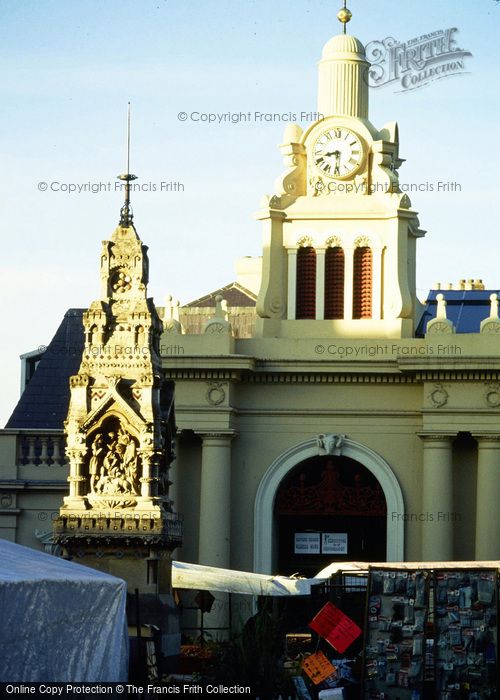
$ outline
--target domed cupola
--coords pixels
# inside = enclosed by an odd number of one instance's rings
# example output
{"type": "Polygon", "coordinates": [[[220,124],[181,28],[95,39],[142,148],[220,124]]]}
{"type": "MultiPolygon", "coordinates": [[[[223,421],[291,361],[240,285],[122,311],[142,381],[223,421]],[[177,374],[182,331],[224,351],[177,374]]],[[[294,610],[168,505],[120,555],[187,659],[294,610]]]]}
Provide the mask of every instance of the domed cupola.
{"type": "Polygon", "coordinates": [[[363,44],[356,38],[345,33],[346,23],[351,19],[351,13],[345,7],[338,13],[338,18],[344,25],[344,33],[333,37],[325,44],[319,66],[318,112],[324,116],[349,116],[368,119],[368,71],[370,65],[367,60],[363,44]]]}

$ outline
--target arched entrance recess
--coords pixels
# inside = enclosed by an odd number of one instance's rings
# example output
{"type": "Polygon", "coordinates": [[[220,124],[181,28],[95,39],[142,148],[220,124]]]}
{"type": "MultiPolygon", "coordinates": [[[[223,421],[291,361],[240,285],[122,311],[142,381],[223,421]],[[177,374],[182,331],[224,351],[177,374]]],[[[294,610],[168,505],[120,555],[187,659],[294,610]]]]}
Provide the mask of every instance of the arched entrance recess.
{"type": "Polygon", "coordinates": [[[284,478],[300,463],[317,456],[344,456],[356,461],[371,472],[378,482],[384,494],[387,509],[386,548],[387,561],[402,561],[404,554],[404,523],[402,517],[394,517],[392,513],[399,514],[404,513],[404,504],[401,489],[395,475],[386,461],[369,447],[340,435],[321,435],[295,445],[279,456],[270,466],[261,480],[256,495],[254,517],[254,571],[264,573],[274,573],[273,568],[276,561],[277,534],[275,528],[274,509],[277,492],[284,478]]]}

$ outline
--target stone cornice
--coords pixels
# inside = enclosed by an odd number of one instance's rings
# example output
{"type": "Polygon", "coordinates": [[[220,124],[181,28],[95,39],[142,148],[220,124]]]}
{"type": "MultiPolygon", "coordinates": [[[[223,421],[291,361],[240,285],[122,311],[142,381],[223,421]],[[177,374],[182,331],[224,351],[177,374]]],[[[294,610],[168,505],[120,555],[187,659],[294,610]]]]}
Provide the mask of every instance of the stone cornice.
{"type": "Polygon", "coordinates": [[[471,416],[472,413],[475,416],[479,415],[484,416],[494,416],[498,417],[500,410],[499,408],[486,408],[473,406],[473,408],[465,406],[466,407],[460,407],[450,408],[446,405],[441,407],[423,407],[420,412],[421,415],[445,415],[449,416],[454,415],[460,416],[461,415],[466,415],[471,416]]]}
{"type": "MultiPolygon", "coordinates": [[[[237,408],[218,410],[229,416],[279,416],[294,417],[307,415],[320,417],[325,416],[331,417],[333,409],[312,409],[308,407],[303,409],[267,408],[237,408]]],[[[333,411],[336,416],[363,416],[376,419],[380,416],[402,419],[421,419],[423,411],[391,409],[377,409],[375,412],[373,408],[363,409],[359,408],[347,409],[341,408],[333,411]]],[[[208,406],[188,405],[176,406],[177,423],[183,422],[191,426],[195,416],[202,414],[213,415],[218,409],[208,406]]]]}
{"type": "Polygon", "coordinates": [[[418,384],[430,381],[500,381],[500,357],[427,358],[397,358],[389,361],[349,360],[338,361],[311,359],[260,359],[252,357],[236,356],[220,357],[187,356],[163,359],[163,370],[168,377],[174,380],[194,381],[205,380],[230,381],[261,384],[274,383],[299,383],[316,384],[320,383],[361,384],[418,384]]]}
{"type": "Polygon", "coordinates": [[[212,369],[208,368],[190,369],[173,369],[169,367],[165,372],[166,377],[175,381],[180,380],[194,381],[201,380],[236,381],[240,381],[242,377],[242,372],[229,371],[225,369],[212,369]]]}
{"type": "Polygon", "coordinates": [[[291,221],[299,221],[303,220],[308,221],[312,219],[319,220],[326,220],[332,223],[332,227],[347,220],[389,220],[401,218],[413,218],[418,215],[418,211],[411,209],[403,209],[395,207],[393,209],[375,210],[373,208],[353,211],[352,209],[339,211],[338,216],[332,218],[331,209],[320,210],[311,208],[305,209],[294,209],[288,212],[288,219],[291,221]]]}
{"type": "MultiPolygon", "coordinates": [[[[254,357],[245,355],[231,355],[187,354],[183,355],[167,356],[162,355],[162,365],[163,369],[174,370],[193,368],[214,369],[219,370],[224,369],[229,371],[242,370],[253,370],[255,365],[256,360],[254,357]]],[[[180,344],[184,337],[190,337],[192,336],[176,336],[180,344]]]]}
{"type": "Polygon", "coordinates": [[[414,377],[397,374],[388,374],[361,372],[346,373],[334,372],[329,373],[325,372],[317,372],[313,373],[301,372],[280,372],[276,371],[271,373],[261,373],[244,376],[243,381],[247,383],[258,384],[290,383],[301,384],[412,384],[420,383],[414,377]]]}
{"type": "MultiPolygon", "coordinates": [[[[423,432],[417,433],[418,437],[422,439],[425,442],[448,442],[456,439],[458,432],[437,431],[439,432],[423,432]]],[[[472,428],[471,433],[472,438],[480,443],[492,442],[500,448],[500,432],[490,433],[480,430],[477,432],[472,428]]]]}
{"type": "Polygon", "coordinates": [[[68,484],[67,480],[57,480],[49,479],[45,480],[41,479],[36,481],[32,480],[15,479],[7,480],[0,480],[0,489],[4,490],[15,491],[46,490],[59,490],[68,491],[68,484]]]}
{"type": "Polygon", "coordinates": [[[476,433],[472,430],[472,436],[480,445],[484,445],[484,443],[491,442],[496,444],[500,448],[500,433],[492,433],[490,434],[483,431],[476,433]]]}
{"type": "Polygon", "coordinates": [[[63,428],[59,429],[27,428],[5,428],[0,430],[0,435],[23,435],[30,436],[30,435],[43,437],[44,435],[51,436],[63,436],[64,432],[63,428]]]}
{"type": "MultiPolygon", "coordinates": [[[[439,357],[434,356],[408,357],[398,356],[395,360],[400,370],[407,372],[459,371],[490,371],[500,373],[500,357],[497,355],[463,355],[443,355],[439,357]]],[[[445,336],[443,341],[450,345],[454,343],[455,339],[460,336],[453,335],[449,341],[450,336],[445,336]]]]}
{"type": "Polygon", "coordinates": [[[336,368],[330,372],[324,371],[281,371],[277,369],[273,371],[240,373],[228,372],[224,369],[218,370],[202,368],[181,370],[168,368],[166,374],[169,379],[180,381],[204,381],[209,380],[230,381],[257,384],[283,383],[311,384],[421,384],[425,382],[448,381],[466,381],[471,382],[500,381],[500,371],[467,370],[463,371],[433,371],[413,373],[382,372],[378,371],[370,372],[364,369],[346,371],[342,368],[336,368]]]}
{"type": "Polygon", "coordinates": [[[486,370],[481,369],[469,370],[458,370],[433,370],[418,372],[414,374],[415,382],[456,381],[472,381],[476,382],[493,381],[500,381],[500,370],[486,370]]]}
{"type": "Polygon", "coordinates": [[[452,432],[441,431],[437,432],[427,432],[417,433],[418,437],[422,439],[426,443],[436,442],[441,443],[450,444],[457,436],[457,432],[452,432]]]}
{"type": "Polygon", "coordinates": [[[207,428],[209,429],[194,430],[195,434],[203,439],[220,439],[231,440],[239,435],[235,430],[229,429],[211,429],[207,428]]]}

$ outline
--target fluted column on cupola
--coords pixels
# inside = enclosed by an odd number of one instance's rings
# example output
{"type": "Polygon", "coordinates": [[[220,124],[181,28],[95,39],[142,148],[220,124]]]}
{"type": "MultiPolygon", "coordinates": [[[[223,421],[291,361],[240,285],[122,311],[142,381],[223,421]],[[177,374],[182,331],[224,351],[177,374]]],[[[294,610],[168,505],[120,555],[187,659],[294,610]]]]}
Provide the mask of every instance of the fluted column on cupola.
{"type": "MultiPolygon", "coordinates": [[[[332,37],[324,47],[319,68],[318,112],[324,116],[347,116],[367,119],[369,103],[368,72],[370,64],[366,59],[364,46],[358,39],[350,35],[345,33],[332,37]]],[[[339,20],[344,24],[344,33],[346,24],[351,19],[351,13],[345,8],[338,13],[339,20]]]]}

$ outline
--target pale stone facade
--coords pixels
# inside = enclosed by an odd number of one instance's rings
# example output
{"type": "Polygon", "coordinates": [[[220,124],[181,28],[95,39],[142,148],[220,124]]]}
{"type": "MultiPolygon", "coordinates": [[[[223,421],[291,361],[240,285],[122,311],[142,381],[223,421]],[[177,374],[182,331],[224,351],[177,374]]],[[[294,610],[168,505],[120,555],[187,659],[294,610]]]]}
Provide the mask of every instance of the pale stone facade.
{"type": "Polygon", "coordinates": [[[378,130],[368,120],[368,87],[362,76],[367,67],[361,43],[343,34],[327,43],[320,66],[318,111],[325,117],[303,132],[297,125],[288,126],[281,148],[287,169],[276,183],[276,195],[266,196],[256,217],[264,222],[261,282],[256,307],[256,327],[252,337],[235,337],[216,310],[215,333],[165,332],[160,345],[166,349],[176,343],[177,353],[163,352],[163,367],[176,383],[178,440],[178,456],[173,477],[177,503],[187,522],[185,543],[177,558],[211,565],[269,573],[313,573],[331,558],[406,560],[498,559],[500,523],[496,505],[500,499],[500,357],[498,350],[498,295],[485,292],[481,282],[461,283],[471,307],[481,299],[483,317],[459,331],[447,316],[447,302],[456,292],[441,289],[430,306],[435,317],[426,319],[415,290],[416,242],[424,234],[408,197],[399,190],[398,169],[401,165],[397,123],[378,130]],[[299,555],[296,536],[312,530],[320,535],[340,533],[347,545],[339,554],[299,555]],[[328,274],[328,249],[340,251],[339,291],[328,274]],[[356,251],[368,250],[368,284],[356,280],[356,251]],[[380,524],[380,511],[366,503],[380,494],[369,480],[374,477],[385,501],[384,528],[380,524]],[[339,496],[336,502],[328,470],[331,457],[339,496]],[[301,247],[315,264],[300,268],[301,247]],[[299,274],[310,274],[309,287],[300,284],[299,274]],[[329,293],[341,301],[328,310],[329,293]],[[364,314],[356,298],[367,295],[364,314]],[[358,503],[355,517],[348,501],[358,503]],[[307,304],[299,303],[298,294],[304,294],[307,304]]]}
{"type": "MultiPolygon", "coordinates": [[[[183,308],[170,297],[160,311],[164,331],[158,344],[162,368],[176,389],[177,458],[171,471],[171,496],[185,520],[184,544],[174,555],[184,561],[259,572],[285,573],[318,571],[331,559],[423,560],[498,559],[500,527],[500,371],[498,294],[472,283],[461,293],[441,288],[424,309],[415,291],[416,242],[424,233],[407,196],[398,188],[399,136],[395,122],[377,130],[369,121],[365,50],[357,39],[343,34],[327,42],[321,59],[318,109],[325,117],[303,132],[299,126],[288,126],[281,149],[287,166],[272,196],[266,196],[257,215],[263,226],[263,263],[249,259],[239,265],[238,292],[248,297],[225,309],[223,289],[183,308]],[[343,536],[337,555],[326,547],[301,554],[297,536],[306,533],[343,536]],[[474,322],[464,325],[464,317],[474,308],[474,322]]],[[[64,482],[64,468],[42,444],[53,436],[39,431],[31,452],[17,426],[17,433],[5,431],[1,439],[2,493],[13,495],[0,512],[7,536],[33,546],[37,512],[53,509],[64,482]]],[[[96,484],[80,481],[79,467],[73,466],[69,508],[109,499],[96,484]]],[[[71,412],[92,409],[90,386],[74,386],[71,412]]],[[[125,492],[136,501],[125,507],[137,510],[144,498],[154,505],[156,496],[148,487],[141,496],[132,487],[125,492]]],[[[140,426],[130,417],[128,430],[138,451],[144,448],[140,426]]],[[[110,383],[97,401],[119,403],[110,383]]],[[[141,327],[153,325],[154,310],[142,308],[141,327]]],[[[87,332],[99,333],[100,308],[94,321],[86,316],[87,332]]],[[[136,375],[143,396],[150,395],[152,385],[136,375]]],[[[92,449],[88,430],[83,437],[89,457],[92,449]]]]}
{"type": "Polygon", "coordinates": [[[285,131],[282,151],[287,169],[276,183],[276,195],[263,199],[257,218],[262,220],[264,233],[262,282],[257,307],[260,322],[258,326],[261,335],[288,337],[307,336],[364,337],[412,337],[420,309],[415,292],[415,267],[416,239],[424,235],[408,196],[400,191],[397,170],[403,162],[399,156],[398,124],[390,123],[378,131],[368,119],[368,84],[365,76],[368,66],[361,42],[347,35],[339,35],[326,44],[320,64],[318,112],[323,116],[303,133],[299,125],[290,125],[285,131]],[[297,319],[297,254],[301,247],[315,249],[316,272],[314,321],[329,319],[328,324],[287,322],[297,319]],[[352,323],[359,317],[353,307],[354,269],[355,250],[359,248],[370,249],[372,282],[370,318],[363,317],[363,323],[352,323]],[[329,248],[341,250],[344,260],[343,283],[343,308],[334,317],[325,315],[325,255],[329,248]]]}

